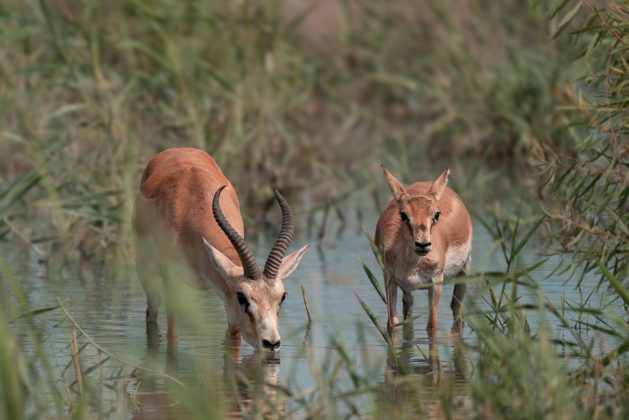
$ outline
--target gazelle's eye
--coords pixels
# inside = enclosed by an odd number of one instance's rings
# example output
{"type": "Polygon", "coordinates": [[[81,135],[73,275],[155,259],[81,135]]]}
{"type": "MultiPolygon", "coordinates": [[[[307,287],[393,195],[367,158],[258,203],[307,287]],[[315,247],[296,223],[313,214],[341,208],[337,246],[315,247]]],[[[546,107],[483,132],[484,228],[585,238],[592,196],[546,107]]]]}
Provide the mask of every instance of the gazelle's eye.
{"type": "Polygon", "coordinates": [[[285,299],[287,294],[285,293],[287,292],[285,292],[282,297],[280,302],[280,306],[284,301],[285,299]]]}
{"type": "Polygon", "coordinates": [[[239,304],[245,306],[245,309],[250,305],[249,302],[245,296],[242,292],[238,292],[236,296],[239,304]]]}
{"type": "Polygon", "coordinates": [[[435,222],[439,220],[440,214],[440,212],[436,212],[434,216],[434,220],[435,222]]]}
{"type": "Polygon", "coordinates": [[[404,212],[400,212],[400,216],[402,221],[405,222],[409,220],[407,214],[404,212]]]}

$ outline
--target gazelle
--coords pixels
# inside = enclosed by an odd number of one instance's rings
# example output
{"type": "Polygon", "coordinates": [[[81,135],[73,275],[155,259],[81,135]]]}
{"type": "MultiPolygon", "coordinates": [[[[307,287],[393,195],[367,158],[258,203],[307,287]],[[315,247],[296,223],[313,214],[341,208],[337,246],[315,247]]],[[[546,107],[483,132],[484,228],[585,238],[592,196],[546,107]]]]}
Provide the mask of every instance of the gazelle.
{"type": "MultiPolygon", "coordinates": [[[[282,211],[282,225],[275,244],[269,254],[262,272],[252,252],[244,241],[244,228],[236,191],[211,156],[202,150],[190,148],[172,148],[157,154],[148,164],[143,174],[134,209],[133,224],[138,243],[137,263],[139,278],[147,296],[146,323],[148,328],[155,325],[163,293],[183,280],[193,287],[204,290],[213,288],[224,304],[230,332],[242,335],[251,346],[276,351],[281,345],[278,318],[281,305],[286,296],[283,280],[297,267],[308,246],[304,246],[288,256],[284,255],[290,244],[293,233],[292,212],[286,200],[276,190],[276,197],[282,211]],[[183,268],[184,275],[175,279],[172,275],[172,267],[183,268]]],[[[166,299],[169,338],[177,336],[173,304],[166,299]]]]}
{"type": "MultiPolygon", "coordinates": [[[[429,315],[427,330],[432,336],[437,330],[437,309],[442,290],[443,281],[469,273],[471,266],[472,225],[470,216],[459,196],[447,186],[450,170],[446,169],[434,182],[417,182],[406,188],[382,165],[383,172],[393,197],[386,205],[378,221],[375,234],[376,245],[383,253],[386,267],[385,278],[389,328],[397,324],[396,308],[397,288],[401,287],[403,294],[403,315],[405,320],[411,317],[415,290],[427,287],[429,299],[429,315]]],[[[463,320],[463,299],[466,288],[465,284],[456,284],[451,304],[454,320],[452,332],[462,332],[463,320]]]]}

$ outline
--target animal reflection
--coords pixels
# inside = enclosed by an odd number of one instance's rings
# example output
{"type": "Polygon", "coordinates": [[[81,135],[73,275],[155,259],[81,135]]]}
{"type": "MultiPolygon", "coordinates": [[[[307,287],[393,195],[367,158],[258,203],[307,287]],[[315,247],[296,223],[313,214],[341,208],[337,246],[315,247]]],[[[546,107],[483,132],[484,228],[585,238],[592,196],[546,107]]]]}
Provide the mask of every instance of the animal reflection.
{"type": "Polygon", "coordinates": [[[231,417],[242,417],[281,418],[285,412],[285,406],[278,394],[277,387],[280,377],[280,358],[276,353],[256,352],[241,356],[240,340],[233,340],[231,336],[226,338],[226,349],[224,355],[224,380],[229,401],[229,413],[231,417]]]}
{"type": "MultiPolygon", "coordinates": [[[[426,341],[414,340],[414,329],[412,323],[404,323],[403,328],[403,336],[399,336],[398,329],[392,329],[392,336],[394,345],[389,351],[384,373],[383,391],[380,397],[382,404],[378,404],[380,409],[391,410],[394,417],[408,418],[417,416],[444,417],[440,398],[441,390],[449,387],[454,389],[457,396],[456,388],[460,388],[468,376],[470,371],[469,357],[463,338],[457,334],[451,336],[445,341],[440,341],[434,336],[427,339],[428,351],[423,350],[426,341]],[[442,360],[440,348],[447,345],[451,351],[451,360],[442,360]]],[[[461,392],[460,399],[464,398],[461,392]]]]}
{"type": "MultiPolygon", "coordinates": [[[[223,380],[223,393],[227,398],[223,407],[230,418],[280,418],[285,412],[285,407],[277,391],[280,375],[280,360],[276,353],[258,352],[241,355],[241,341],[238,336],[234,336],[228,331],[225,336],[224,347],[223,380]]],[[[132,399],[134,406],[132,419],[173,419],[186,417],[184,410],[178,403],[174,395],[168,391],[167,380],[153,375],[144,375],[138,379],[132,399]]],[[[147,329],[147,350],[143,358],[143,365],[155,370],[152,366],[159,365],[158,355],[161,339],[157,329],[147,329]]],[[[180,376],[178,342],[172,338],[167,341],[165,373],[176,378],[180,376]]]]}

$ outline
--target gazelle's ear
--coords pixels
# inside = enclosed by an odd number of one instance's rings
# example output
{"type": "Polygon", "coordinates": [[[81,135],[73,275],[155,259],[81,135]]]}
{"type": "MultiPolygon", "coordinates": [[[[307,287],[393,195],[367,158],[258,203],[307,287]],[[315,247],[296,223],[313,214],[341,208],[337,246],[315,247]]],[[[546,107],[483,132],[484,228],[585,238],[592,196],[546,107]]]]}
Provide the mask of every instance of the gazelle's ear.
{"type": "Polygon", "coordinates": [[[307,244],[302,247],[296,251],[284,257],[282,261],[278,270],[277,279],[283,279],[290,275],[298,266],[302,257],[308,248],[310,244],[307,244]]]}
{"type": "Polygon", "coordinates": [[[434,181],[429,191],[429,193],[433,195],[438,202],[441,197],[447,186],[449,176],[451,171],[448,167],[435,181],[434,181]]]}
{"type": "Polygon", "coordinates": [[[382,163],[381,166],[387,183],[395,199],[399,201],[407,195],[406,189],[404,188],[403,184],[398,181],[397,178],[388,171],[382,163]]]}
{"type": "Polygon", "coordinates": [[[212,264],[222,278],[228,280],[239,278],[244,276],[244,272],[243,268],[235,264],[226,256],[221,252],[215,248],[204,238],[202,238],[212,264]]]}

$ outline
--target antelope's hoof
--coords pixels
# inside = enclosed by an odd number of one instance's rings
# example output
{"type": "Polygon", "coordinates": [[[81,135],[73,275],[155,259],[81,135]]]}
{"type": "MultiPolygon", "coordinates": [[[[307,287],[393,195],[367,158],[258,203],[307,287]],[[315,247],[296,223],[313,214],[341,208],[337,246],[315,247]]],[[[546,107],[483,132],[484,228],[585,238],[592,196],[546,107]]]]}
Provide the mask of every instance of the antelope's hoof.
{"type": "Polygon", "coordinates": [[[453,324],[451,330],[451,334],[456,335],[462,335],[464,327],[464,321],[462,320],[456,320],[453,324]]]}
{"type": "Polygon", "coordinates": [[[388,320],[388,327],[391,328],[395,327],[399,322],[399,319],[396,315],[388,320]]]}

